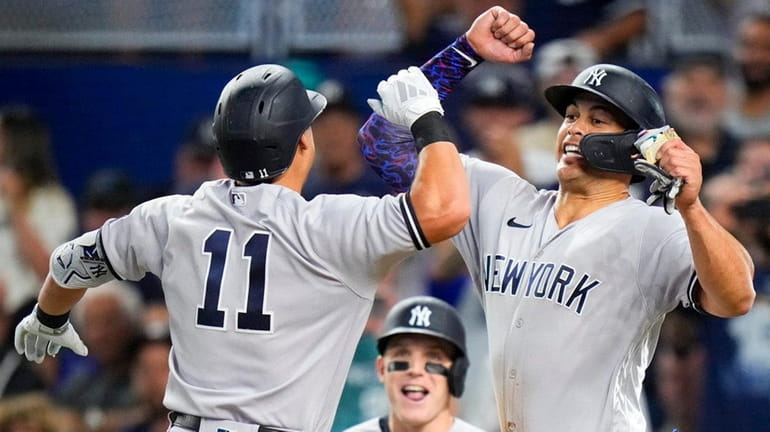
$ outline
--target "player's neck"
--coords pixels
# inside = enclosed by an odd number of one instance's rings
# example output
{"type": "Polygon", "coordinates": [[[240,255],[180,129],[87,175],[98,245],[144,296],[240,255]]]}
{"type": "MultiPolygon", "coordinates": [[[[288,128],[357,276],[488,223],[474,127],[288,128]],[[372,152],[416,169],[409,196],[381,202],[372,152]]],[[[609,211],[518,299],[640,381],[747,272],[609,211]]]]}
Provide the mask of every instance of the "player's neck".
{"type": "Polygon", "coordinates": [[[559,228],[561,228],[615,202],[622,201],[629,198],[630,194],[626,185],[617,185],[616,187],[604,188],[597,190],[573,190],[560,188],[555,209],[555,215],[559,228]]]}

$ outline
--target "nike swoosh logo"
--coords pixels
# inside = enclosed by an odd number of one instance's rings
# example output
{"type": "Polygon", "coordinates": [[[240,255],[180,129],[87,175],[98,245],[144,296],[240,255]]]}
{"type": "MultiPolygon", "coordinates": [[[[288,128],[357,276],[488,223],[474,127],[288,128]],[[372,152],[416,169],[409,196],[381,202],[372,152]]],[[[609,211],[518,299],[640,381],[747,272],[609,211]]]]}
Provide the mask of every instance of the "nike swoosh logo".
{"type": "Polygon", "coordinates": [[[473,68],[474,67],[478,64],[478,63],[479,62],[472,58],[468,55],[457,48],[453,46],[451,48],[458,53],[458,54],[469,62],[469,67],[473,68]]]}
{"type": "Polygon", "coordinates": [[[515,221],[516,217],[513,217],[507,221],[507,225],[510,227],[517,228],[529,228],[533,225],[531,224],[527,225],[523,224],[521,224],[515,221]]]}

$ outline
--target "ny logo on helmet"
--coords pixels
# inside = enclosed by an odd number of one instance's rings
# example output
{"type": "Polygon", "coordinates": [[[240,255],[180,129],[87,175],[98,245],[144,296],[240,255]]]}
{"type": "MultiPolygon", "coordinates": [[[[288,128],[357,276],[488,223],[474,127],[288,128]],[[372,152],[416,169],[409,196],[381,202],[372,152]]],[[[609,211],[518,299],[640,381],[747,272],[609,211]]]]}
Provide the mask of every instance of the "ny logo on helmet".
{"type": "Polygon", "coordinates": [[[411,309],[411,316],[409,320],[409,325],[412,326],[426,327],[430,327],[430,316],[432,311],[426,306],[417,305],[411,309]]]}
{"type": "Polygon", "coordinates": [[[603,69],[597,69],[592,71],[588,77],[584,80],[584,84],[587,84],[593,86],[600,86],[603,79],[607,76],[607,72],[603,69]]]}

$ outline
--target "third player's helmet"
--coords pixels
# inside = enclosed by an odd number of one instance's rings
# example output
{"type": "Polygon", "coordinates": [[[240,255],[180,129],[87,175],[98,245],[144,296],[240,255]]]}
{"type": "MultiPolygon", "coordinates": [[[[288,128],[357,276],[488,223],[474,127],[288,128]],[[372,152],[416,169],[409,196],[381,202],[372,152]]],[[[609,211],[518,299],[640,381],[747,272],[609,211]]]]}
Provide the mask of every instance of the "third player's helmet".
{"type": "Polygon", "coordinates": [[[667,124],[660,98],[654,89],[643,79],[632,71],[616,65],[606,64],[598,64],[589,67],[580,72],[570,85],[556,85],[545,89],[545,96],[549,103],[563,116],[568,106],[575,101],[575,96],[581,92],[588,92],[598,96],[617,108],[636,124],[636,128],[623,134],[603,134],[595,136],[588,135],[589,139],[580,145],[584,156],[595,167],[610,171],[637,174],[633,168],[631,155],[638,152],[633,146],[638,130],[659,128],[667,124]]]}
{"type": "Polygon", "coordinates": [[[292,162],[300,137],[325,107],[326,99],[319,93],[305,89],[297,77],[286,67],[275,64],[266,64],[247,69],[236,76],[224,87],[216,107],[213,129],[218,152],[225,172],[230,178],[248,183],[259,183],[282,174],[292,162]]]}
{"type": "Polygon", "coordinates": [[[385,354],[389,339],[393,336],[401,334],[421,334],[435,337],[448,342],[456,348],[456,354],[449,372],[448,380],[450,393],[455,396],[460,397],[464,389],[464,383],[469,363],[466,353],[465,332],[462,322],[454,308],[444,301],[434,297],[426,296],[414,296],[403,300],[396,304],[386,316],[382,333],[377,342],[377,347],[380,354],[385,354]]]}

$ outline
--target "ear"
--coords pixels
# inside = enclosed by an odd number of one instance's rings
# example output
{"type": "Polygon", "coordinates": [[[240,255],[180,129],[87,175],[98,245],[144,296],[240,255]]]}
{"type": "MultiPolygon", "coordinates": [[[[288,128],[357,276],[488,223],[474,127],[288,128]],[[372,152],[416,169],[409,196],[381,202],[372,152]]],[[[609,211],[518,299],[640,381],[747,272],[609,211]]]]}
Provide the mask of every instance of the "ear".
{"type": "Polygon", "coordinates": [[[307,128],[300,137],[298,144],[298,148],[301,150],[306,150],[312,146],[314,146],[314,139],[312,130],[312,126],[307,128]]]}
{"type": "Polygon", "coordinates": [[[384,383],[385,368],[385,364],[384,360],[382,356],[378,356],[375,365],[378,378],[381,383],[384,383]]]}

